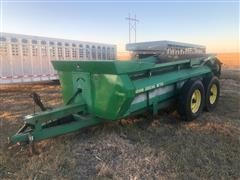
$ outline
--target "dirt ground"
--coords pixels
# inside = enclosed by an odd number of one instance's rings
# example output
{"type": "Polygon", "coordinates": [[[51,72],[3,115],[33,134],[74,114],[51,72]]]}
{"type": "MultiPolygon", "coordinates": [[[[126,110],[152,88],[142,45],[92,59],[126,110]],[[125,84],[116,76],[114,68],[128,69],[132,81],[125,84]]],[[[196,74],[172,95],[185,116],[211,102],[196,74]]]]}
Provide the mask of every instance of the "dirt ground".
{"type": "Polygon", "coordinates": [[[224,68],[221,80],[221,93],[219,103],[215,111],[210,113],[205,112],[196,120],[188,123],[181,121],[176,112],[168,113],[166,111],[160,112],[159,116],[154,119],[149,126],[142,126],[146,120],[144,116],[139,118],[141,121],[137,123],[132,123],[133,119],[127,119],[122,127],[119,123],[109,123],[89,128],[67,135],[43,141],[37,144],[39,154],[31,156],[29,155],[27,146],[9,146],[7,142],[7,137],[13,135],[22,124],[23,116],[33,112],[33,104],[29,94],[32,90],[39,93],[47,105],[53,107],[61,105],[61,98],[59,85],[51,83],[41,84],[30,84],[18,86],[17,85],[5,86],[1,85],[0,94],[0,179],[88,179],[203,179],[240,179],[240,104],[240,71],[236,68],[224,68]]]}

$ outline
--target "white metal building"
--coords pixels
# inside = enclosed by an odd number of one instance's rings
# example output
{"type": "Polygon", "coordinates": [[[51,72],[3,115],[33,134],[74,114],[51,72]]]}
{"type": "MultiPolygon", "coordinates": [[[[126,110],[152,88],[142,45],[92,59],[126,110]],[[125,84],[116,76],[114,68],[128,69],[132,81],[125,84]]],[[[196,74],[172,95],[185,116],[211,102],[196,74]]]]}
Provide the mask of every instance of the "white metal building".
{"type": "Polygon", "coordinates": [[[153,41],[147,42],[131,43],[126,45],[126,49],[133,52],[137,55],[142,55],[147,54],[154,55],[152,54],[159,55],[165,57],[170,55],[175,56],[187,56],[202,55],[206,54],[206,47],[201,45],[186,43],[171,41],[164,40],[162,41],[153,41]]]}
{"type": "Polygon", "coordinates": [[[116,60],[116,45],[99,43],[70,40],[59,39],[43,37],[25,35],[5,33],[0,33],[0,84],[9,83],[13,83],[30,82],[39,81],[54,80],[58,78],[55,70],[54,70],[50,61],[54,60],[116,60]]]}

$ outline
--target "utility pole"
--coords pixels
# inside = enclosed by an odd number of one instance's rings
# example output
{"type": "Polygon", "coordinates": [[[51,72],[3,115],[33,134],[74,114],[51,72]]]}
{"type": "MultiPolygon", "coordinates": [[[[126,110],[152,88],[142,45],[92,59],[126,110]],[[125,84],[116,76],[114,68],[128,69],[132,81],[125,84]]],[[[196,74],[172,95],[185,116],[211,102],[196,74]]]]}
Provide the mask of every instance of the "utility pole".
{"type": "Polygon", "coordinates": [[[137,27],[136,29],[137,22],[140,22],[138,21],[140,20],[136,19],[136,15],[133,17],[131,17],[130,12],[127,18],[126,16],[126,20],[130,21],[129,22],[129,43],[131,43],[131,36],[133,32],[134,36],[134,41],[136,44],[136,33],[137,27]]]}

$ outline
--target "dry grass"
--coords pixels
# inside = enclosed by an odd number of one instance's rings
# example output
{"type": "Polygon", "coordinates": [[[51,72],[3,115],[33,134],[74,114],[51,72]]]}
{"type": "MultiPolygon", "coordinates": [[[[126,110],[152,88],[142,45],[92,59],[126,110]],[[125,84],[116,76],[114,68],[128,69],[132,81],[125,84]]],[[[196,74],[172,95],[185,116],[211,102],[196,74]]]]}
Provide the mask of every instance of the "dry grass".
{"type": "Polygon", "coordinates": [[[10,148],[7,143],[7,137],[13,134],[22,124],[21,120],[23,116],[32,112],[32,103],[28,95],[31,90],[39,92],[47,104],[53,106],[57,106],[61,104],[60,89],[58,85],[50,84],[40,84],[19,86],[1,87],[0,92],[1,103],[0,110],[1,125],[0,134],[1,145],[0,148],[0,179],[7,179],[122,179],[223,179],[240,179],[240,119],[239,104],[240,98],[239,93],[240,83],[239,71],[227,69],[223,71],[223,78],[221,81],[222,88],[220,101],[218,107],[214,112],[210,113],[205,112],[195,121],[188,123],[180,121],[179,117],[175,112],[170,114],[163,111],[151,122],[147,123],[146,117],[138,117],[138,120],[131,118],[124,120],[122,126],[117,123],[112,123],[104,124],[67,135],[43,141],[37,144],[39,155],[28,156],[27,146],[14,146],[10,148]],[[144,123],[148,125],[143,126],[144,123]]]}

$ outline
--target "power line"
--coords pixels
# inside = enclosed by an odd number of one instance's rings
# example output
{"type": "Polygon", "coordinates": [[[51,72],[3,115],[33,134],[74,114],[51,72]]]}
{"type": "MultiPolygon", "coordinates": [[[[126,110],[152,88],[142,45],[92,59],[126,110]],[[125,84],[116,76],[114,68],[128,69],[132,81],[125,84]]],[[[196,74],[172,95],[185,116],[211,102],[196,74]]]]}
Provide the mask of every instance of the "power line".
{"type": "Polygon", "coordinates": [[[128,16],[129,17],[124,18],[127,20],[128,20],[129,24],[129,43],[131,43],[131,35],[134,34],[134,41],[136,44],[136,38],[137,26],[136,26],[139,21],[136,17],[136,15],[133,16],[135,17],[131,17],[130,12],[128,16]]]}

